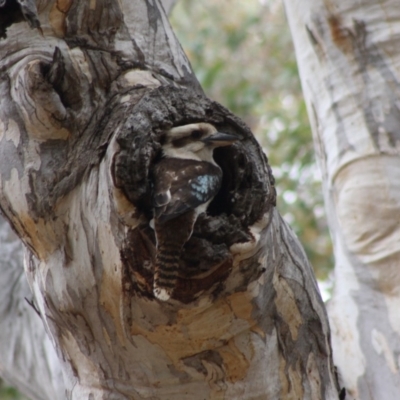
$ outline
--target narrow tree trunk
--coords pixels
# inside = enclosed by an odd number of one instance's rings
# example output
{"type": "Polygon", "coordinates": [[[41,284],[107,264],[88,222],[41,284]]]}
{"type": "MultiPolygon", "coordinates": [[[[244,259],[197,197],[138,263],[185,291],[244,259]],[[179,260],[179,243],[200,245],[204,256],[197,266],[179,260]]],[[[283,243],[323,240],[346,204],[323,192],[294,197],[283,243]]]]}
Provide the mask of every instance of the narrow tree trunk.
{"type": "MultiPolygon", "coordinates": [[[[32,12],[25,15],[35,29],[31,32],[17,11],[0,45],[1,80],[0,85],[0,207],[27,248],[25,268],[37,311],[59,356],[67,399],[241,399],[245,400],[270,398],[337,399],[337,385],[333,370],[327,317],[309,264],[295,236],[276,211],[274,182],[267,160],[248,128],[222,106],[205,98],[158,1],[38,1],[38,17],[32,0],[23,4],[32,12]],[[152,291],[156,241],[151,226],[153,165],[160,159],[164,133],[173,126],[201,121],[209,122],[222,131],[242,137],[238,144],[215,151],[215,159],[223,170],[222,188],[208,208],[208,214],[200,215],[180,261],[180,275],[174,297],[166,303],[155,299],[152,291]]],[[[53,390],[61,390],[56,373],[48,391],[36,395],[54,400],[53,390]]],[[[37,375],[36,381],[44,386],[50,374],[37,375]]],[[[14,356],[22,362],[28,357],[27,351],[14,356]]],[[[51,350],[44,358],[53,359],[51,350]]]]}
{"type": "Polygon", "coordinates": [[[383,2],[337,1],[324,2],[319,0],[300,2],[286,0],[286,9],[294,40],[303,88],[312,125],[317,155],[323,174],[326,205],[336,258],[334,293],[328,307],[333,335],[334,359],[350,397],[363,400],[400,398],[399,354],[400,350],[400,316],[398,310],[400,302],[400,225],[399,221],[400,209],[400,109],[399,105],[400,81],[400,53],[398,42],[400,31],[400,7],[396,0],[383,2]]]}

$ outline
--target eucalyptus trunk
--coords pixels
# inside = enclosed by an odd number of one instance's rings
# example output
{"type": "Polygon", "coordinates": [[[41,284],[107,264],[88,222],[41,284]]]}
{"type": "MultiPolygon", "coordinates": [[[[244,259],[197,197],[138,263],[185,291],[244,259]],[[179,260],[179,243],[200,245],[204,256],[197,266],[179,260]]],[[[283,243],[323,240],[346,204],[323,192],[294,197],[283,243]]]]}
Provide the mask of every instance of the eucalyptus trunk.
{"type": "Polygon", "coordinates": [[[323,2],[319,0],[305,2],[285,0],[286,10],[293,36],[304,94],[312,126],[317,157],[323,174],[323,185],[327,212],[336,258],[334,291],[328,309],[332,332],[334,360],[350,398],[364,400],[375,399],[386,400],[400,398],[399,356],[400,352],[400,218],[400,106],[399,102],[400,86],[400,8],[397,0],[381,2],[352,0],[323,2]]]}
{"type": "Polygon", "coordinates": [[[1,312],[10,322],[7,338],[3,338],[0,366],[3,376],[18,385],[32,399],[209,399],[338,399],[338,389],[332,361],[329,328],[326,313],[310,266],[297,239],[275,208],[274,180],[267,159],[247,126],[223,107],[205,97],[159,3],[151,0],[32,1],[4,2],[0,27],[4,37],[0,42],[0,208],[25,246],[25,271],[32,294],[25,287],[12,284],[22,274],[19,262],[2,262],[1,288],[14,305],[1,312]],[[205,214],[200,215],[180,260],[180,276],[173,297],[165,302],[156,299],[152,292],[155,254],[155,235],[149,223],[153,215],[152,198],[153,168],[162,155],[162,138],[170,127],[201,121],[211,123],[223,132],[236,134],[242,139],[232,146],[215,150],[215,157],[223,172],[222,187],[205,214]]]}

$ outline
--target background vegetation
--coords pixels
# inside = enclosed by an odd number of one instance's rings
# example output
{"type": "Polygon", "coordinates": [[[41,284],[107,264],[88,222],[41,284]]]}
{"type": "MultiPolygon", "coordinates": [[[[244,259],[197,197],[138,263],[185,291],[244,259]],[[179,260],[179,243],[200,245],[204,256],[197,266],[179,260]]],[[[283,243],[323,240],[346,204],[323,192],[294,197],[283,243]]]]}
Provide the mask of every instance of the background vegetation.
{"type": "Polygon", "coordinates": [[[3,400],[27,400],[26,398],[19,394],[17,390],[11,387],[4,383],[4,381],[0,380],[0,399],[3,400]]]}
{"type": "MultiPolygon", "coordinates": [[[[207,95],[211,98],[218,101],[243,118],[252,129],[269,158],[277,183],[279,210],[299,237],[314,268],[319,281],[326,281],[333,266],[332,250],[325,219],[319,173],[315,163],[311,133],[301,92],[293,47],[281,0],[200,0],[179,0],[172,13],[171,21],[178,36],[207,95]]],[[[0,380],[0,400],[23,400],[16,390],[6,386],[0,380]]]]}

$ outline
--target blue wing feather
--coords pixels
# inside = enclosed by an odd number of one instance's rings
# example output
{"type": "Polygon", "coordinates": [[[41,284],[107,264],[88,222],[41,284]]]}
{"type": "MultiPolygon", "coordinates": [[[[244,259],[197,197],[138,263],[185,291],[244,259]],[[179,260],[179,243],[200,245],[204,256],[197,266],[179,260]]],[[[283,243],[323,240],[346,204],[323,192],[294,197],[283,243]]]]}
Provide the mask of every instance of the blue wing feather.
{"type": "Polygon", "coordinates": [[[207,202],[213,198],[217,193],[220,187],[222,179],[222,172],[219,167],[211,163],[192,160],[176,159],[163,159],[156,167],[155,174],[155,188],[154,199],[165,199],[165,195],[169,190],[170,196],[169,201],[165,204],[159,204],[163,202],[155,201],[155,212],[156,216],[160,222],[164,222],[174,218],[207,202]]]}

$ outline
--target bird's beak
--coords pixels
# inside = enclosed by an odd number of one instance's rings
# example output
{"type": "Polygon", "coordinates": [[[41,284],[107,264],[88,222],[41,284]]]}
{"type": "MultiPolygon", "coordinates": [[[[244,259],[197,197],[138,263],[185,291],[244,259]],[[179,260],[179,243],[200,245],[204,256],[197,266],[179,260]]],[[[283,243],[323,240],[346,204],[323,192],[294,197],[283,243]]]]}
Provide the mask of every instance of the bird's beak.
{"type": "Polygon", "coordinates": [[[228,146],[239,140],[239,137],[235,135],[219,132],[217,132],[209,136],[202,140],[204,143],[213,145],[217,147],[228,146]]]}

